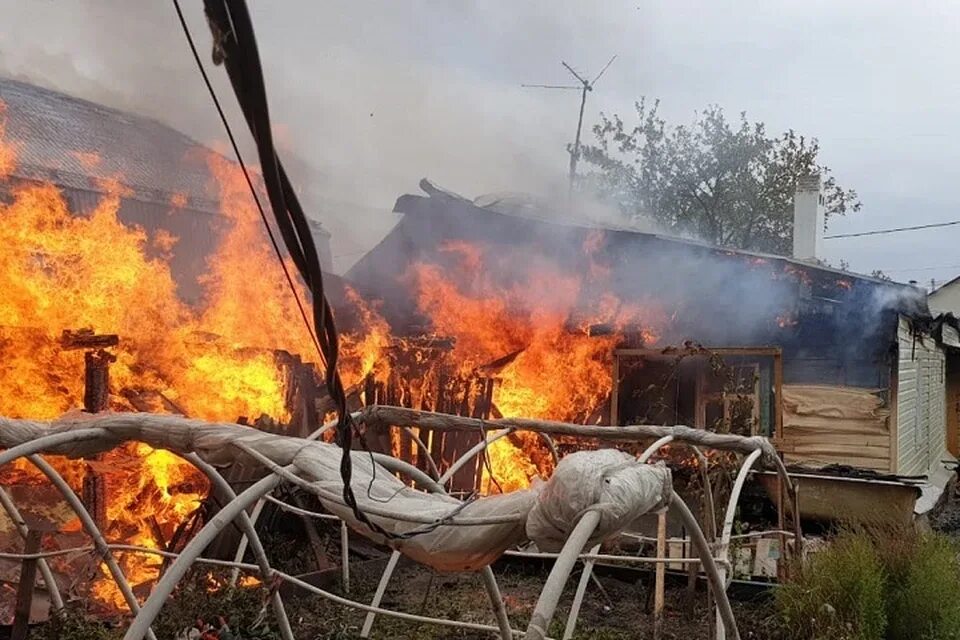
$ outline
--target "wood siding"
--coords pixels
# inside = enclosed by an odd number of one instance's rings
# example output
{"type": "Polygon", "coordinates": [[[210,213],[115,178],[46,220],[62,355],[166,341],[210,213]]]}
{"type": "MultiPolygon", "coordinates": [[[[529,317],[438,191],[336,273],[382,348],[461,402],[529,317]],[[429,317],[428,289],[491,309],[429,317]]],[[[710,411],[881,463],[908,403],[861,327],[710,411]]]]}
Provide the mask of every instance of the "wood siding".
{"type": "Polygon", "coordinates": [[[899,358],[898,362],[897,473],[901,475],[925,475],[932,465],[940,460],[946,446],[945,385],[945,358],[943,350],[928,336],[915,336],[907,319],[900,317],[898,331],[899,358]]]}
{"type": "Polygon", "coordinates": [[[834,464],[848,465],[887,472],[890,468],[890,412],[876,392],[869,389],[823,385],[783,385],[783,436],[778,444],[787,463],[819,467],[834,464]]]}

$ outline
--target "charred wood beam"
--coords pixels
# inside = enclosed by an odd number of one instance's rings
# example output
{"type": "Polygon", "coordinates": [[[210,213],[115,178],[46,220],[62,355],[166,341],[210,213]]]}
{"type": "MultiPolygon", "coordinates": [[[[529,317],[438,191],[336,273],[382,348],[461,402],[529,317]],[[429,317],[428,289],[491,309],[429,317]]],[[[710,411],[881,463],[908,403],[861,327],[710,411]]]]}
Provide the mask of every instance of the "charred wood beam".
{"type": "Polygon", "coordinates": [[[644,439],[657,439],[669,435],[680,441],[701,446],[747,454],[759,449],[769,456],[776,456],[776,451],[768,439],[758,436],[741,436],[733,434],[721,434],[681,425],[671,426],[644,425],[618,426],[581,425],[552,421],[518,418],[504,418],[487,420],[387,406],[371,406],[361,410],[358,420],[367,426],[380,428],[417,426],[443,432],[456,431],[487,432],[510,428],[555,435],[596,438],[601,440],[622,441],[634,441],[644,439]]]}
{"type": "MultiPolygon", "coordinates": [[[[15,607],[13,624],[10,636],[11,640],[26,640],[29,632],[29,621],[34,591],[38,559],[34,557],[28,557],[22,561],[15,607]]],[[[24,554],[28,556],[38,553],[41,548],[42,532],[31,529],[27,535],[24,548],[24,554]]]]}
{"type": "MultiPolygon", "coordinates": [[[[84,355],[84,410],[89,413],[99,413],[109,408],[109,364],[117,360],[115,356],[101,348],[94,350],[86,351],[84,355]]],[[[107,512],[106,481],[103,475],[96,470],[94,466],[87,464],[82,483],[81,495],[84,505],[88,510],[99,528],[103,531],[107,524],[107,512]]],[[[67,342],[68,335],[75,346],[65,348],[81,348],[96,343],[118,344],[117,336],[99,336],[84,330],[77,334],[68,331],[64,332],[63,342],[67,342]]]]}
{"type": "Polygon", "coordinates": [[[92,329],[81,329],[79,330],[64,330],[61,335],[61,348],[65,350],[96,349],[103,349],[119,345],[119,336],[115,334],[95,334],[92,329]]]}

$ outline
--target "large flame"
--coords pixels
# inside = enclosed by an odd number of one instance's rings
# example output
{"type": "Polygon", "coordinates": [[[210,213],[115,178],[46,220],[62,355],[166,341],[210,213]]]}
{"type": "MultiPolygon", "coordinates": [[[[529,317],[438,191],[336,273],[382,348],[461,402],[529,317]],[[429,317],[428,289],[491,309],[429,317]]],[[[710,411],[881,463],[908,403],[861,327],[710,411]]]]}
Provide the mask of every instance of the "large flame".
{"type": "MultiPolygon", "coordinates": [[[[63,349],[60,340],[63,330],[89,328],[100,334],[119,334],[120,340],[110,372],[113,409],[180,410],[192,417],[220,421],[264,415],[283,421],[287,416],[285,379],[274,353],[281,349],[317,360],[312,339],[267,239],[243,174],[220,156],[210,155],[209,165],[218,187],[225,228],[202,283],[207,294],[199,311],[181,302],[166,259],[178,240],[164,230],[148,231],[123,224],[117,217],[124,194],[121,175],[99,185],[104,195],[94,210],[84,216],[70,210],[63,194],[52,184],[2,182],[10,196],[0,207],[0,289],[0,415],[50,420],[78,407],[83,396],[83,351],[63,349]],[[161,257],[148,258],[150,247],[161,257]]],[[[158,549],[167,544],[207,494],[207,481],[192,467],[170,453],[131,444],[105,454],[101,460],[87,463],[53,458],[56,467],[78,491],[88,464],[106,480],[108,538],[158,549]]],[[[374,368],[376,347],[385,340],[386,330],[373,311],[366,308],[364,318],[375,329],[346,340],[344,372],[350,385],[374,368]]],[[[131,554],[121,557],[124,570],[133,585],[156,580],[161,563],[157,558],[131,554]]],[[[15,170],[18,145],[4,138],[3,106],[0,102],[0,179],[15,170]]],[[[39,482],[38,474],[24,460],[0,472],[0,483],[39,482]]],[[[104,603],[121,608],[123,600],[107,578],[95,583],[91,594],[104,603]]],[[[77,150],[86,167],[94,169],[100,160],[93,151],[77,150]]],[[[170,199],[176,216],[187,200],[180,194],[170,199]]],[[[300,300],[310,302],[297,282],[300,300]]],[[[79,530],[75,520],[65,528],[79,530]]]]}
{"type": "MultiPolygon", "coordinates": [[[[180,411],[192,417],[220,421],[265,415],[281,421],[287,419],[285,376],[275,354],[281,350],[317,361],[314,341],[266,235],[244,175],[222,156],[210,155],[208,162],[220,200],[222,235],[201,282],[205,295],[199,309],[186,305],[178,297],[168,260],[179,239],[160,229],[149,231],[123,224],[117,216],[125,195],[120,175],[98,186],[104,195],[93,212],[70,211],[63,194],[52,184],[0,182],[12,190],[0,209],[0,288],[0,415],[50,419],[77,408],[83,395],[83,352],[61,347],[61,332],[84,328],[121,337],[110,372],[113,409],[180,411]]],[[[502,246],[452,242],[412,266],[400,278],[438,339],[453,339],[443,364],[464,378],[495,378],[490,414],[582,422],[598,419],[610,396],[612,351],[627,326],[651,344],[666,321],[656,305],[625,305],[608,293],[611,268],[597,259],[606,237],[599,232],[586,235],[578,268],[502,246]]],[[[76,490],[91,467],[106,480],[110,539],[156,548],[168,546],[199,506],[207,491],[207,481],[175,455],[132,444],[91,462],[54,461],[76,490]]],[[[394,371],[390,353],[400,344],[376,309],[349,288],[346,294],[357,320],[355,330],[341,335],[341,373],[346,387],[356,395],[365,379],[384,386],[394,371]]],[[[499,440],[489,448],[481,489],[508,491],[528,485],[534,475],[549,472],[550,460],[537,436],[521,433],[499,440]]],[[[120,557],[125,571],[133,584],[149,583],[158,577],[160,560],[131,554],[120,557]]],[[[6,141],[0,104],[0,180],[12,174],[19,145],[6,141]]],[[[40,482],[35,471],[23,462],[0,472],[0,482],[40,482]]],[[[94,583],[92,594],[103,603],[122,608],[120,595],[106,579],[94,583]]],[[[170,196],[170,215],[188,215],[186,194],[170,196]]],[[[94,150],[77,150],[77,157],[92,172],[100,161],[94,150]]],[[[423,380],[407,380],[408,402],[424,390],[423,380]]],[[[303,306],[311,300],[294,275],[294,287],[303,306]]]]}
{"type": "MultiPolygon", "coordinates": [[[[430,318],[436,333],[456,339],[451,356],[465,376],[511,354],[519,354],[495,374],[498,379],[492,402],[503,417],[529,417],[583,423],[606,407],[612,386],[612,351],[626,325],[641,325],[646,343],[657,341],[655,330],[665,322],[657,306],[623,306],[609,292],[599,296],[589,309],[584,309],[585,290],[602,289],[611,269],[592,259],[603,242],[602,232],[591,233],[586,236],[582,249],[590,266],[580,274],[553,260],[518,253],[507,246],[480,246],[461,241],[449,242],[440,247],[437,262],[421,261],[414,264],[404,278],[414,292],[420,312],[430,318]],[[604,335],[591,335],[590,327],[601,323],[608,328],[604,335]]],[[[490,469],[484,472],[483,489],[508,491],[529,485],[530,478],[545,466],[542,445],[533,434],[523,433],[495,442],[489,449],[490,469]]]]}

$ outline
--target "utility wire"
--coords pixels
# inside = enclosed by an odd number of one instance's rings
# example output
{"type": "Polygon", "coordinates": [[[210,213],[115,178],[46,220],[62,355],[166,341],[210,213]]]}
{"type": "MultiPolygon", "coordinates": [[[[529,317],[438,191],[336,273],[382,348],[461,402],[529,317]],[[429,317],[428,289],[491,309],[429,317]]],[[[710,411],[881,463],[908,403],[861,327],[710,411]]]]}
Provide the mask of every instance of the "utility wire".
{"type": "Polygon", "coordinates": [[[832,239],[858,237],[887,234],[951,226],[960,225],[960,220],[955,220],[946,222],[887,229],[875,230],[871,231],[832,235],[826,236],[822,239],[832,239]]]}
{"type": "Polygon", "coordinates": [[[173,1],[180,23],[196,64],[223,125],[236,157],[252,195],[274,251],[297,306],[302,319],[321,360],[321,365],[326,367],[326,361],[297,290],[291,274],[288,269],[281,250],[267,219],[266,214],[242,156],[231,127],[199,55],[178,0],[173,1]]]}

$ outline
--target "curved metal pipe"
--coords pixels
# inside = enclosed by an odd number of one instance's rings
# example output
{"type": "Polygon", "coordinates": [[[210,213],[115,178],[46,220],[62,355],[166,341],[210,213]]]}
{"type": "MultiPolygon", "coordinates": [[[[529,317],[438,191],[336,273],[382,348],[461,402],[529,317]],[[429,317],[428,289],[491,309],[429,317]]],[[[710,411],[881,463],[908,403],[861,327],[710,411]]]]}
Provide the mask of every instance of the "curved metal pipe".
{"type": "Polygon", "coordinates": [[[260,480],[237,496],[237,498],[226,504],[191,540],[161,578],[126,632],[123,640],[142,640],[164,604],[193,563],[220,532],[242,512],[264,495],[274,489],[281,481],[280,475],[272,474],[260,480]]]}
{"type": "Polygon", "coordinates": [[[646,463],[652,455],[664,446],[670,443],[675,439],[673,435],[667,435],[658,439],[645,449],[637,459],[641,463],[646,463]]]}
{"type": "MultiPolygon", "coordinates": [[[[379,582],[370,606],[375,609],[379,607],[389,582],[395,570],[401,556],[399,551],[394,550],[390,557],[379,582]]],[[[360,638],[368,638],[375,620],[376,614],[375,610],[369,610],[366,616],[360,634],[360,638]]]]}
{"type": "Polygon", "coordinates": [[[419,436],[413,432],[412,427],[401,427],[411,438],[417,445],[419,450],[423,453],[428,467],[432,474],[433,479],[439,479],[441,475],[435,462],[430,454],[429,449],[419,436]]]}
{"type": "Polygon", "coordinates": [[[600,512],[595,510],[590,510],[583,515],[569,535],[543,587],[524,636],[524,640],[544,640],[557,606],[565,584],[584,546],[600,522],[600,512]]]}
{"type": "MultiPolygon", "coordinates": [[[[136,614],[140,611],[140,607],[120,567],[111,553],[102,533],[85,507],[69,485],[55,469],[38,454],[27,454],[27,459],[43,473],[59,491],[77,515],[85,531],[93,540],[98,552],[115,582],[131,612],[136,614]]],[[[152,640],[157,640],[149,624],[144,633],[152,640]]],[[[39,438],[33,445],[45,438],[39,438]]]]}
{"type": "MultiPolygon", "coordinates": [[[[589,584],[592,573],[596,560],[591,558],[584,561],[584,565],[571,608],[569,612],[564,630],[563,640],[570,640],[573,636],[586,590],[589,584]]],[[[597,544],[592,547],[589,553],[593,555],[598,554],[601,545],[597,544]]]]}
{"type": "MultiPolygon", "coordinates": [[[[726,591],[726,584],[708,543],[699,524],[687,505],[675,492],[671,492],[671,507],[675,509],[690,534],[691,539],[698,552],[704,572],[712,588],[717,605],[718,617],[718,625],[721,631],[729,634],[732,640],[740,640],[740,636],[736,621],[726,591]]],[[[721,633],[719,638],[726,637],[721,633]]]]}
{"type": "MultiPolygon", "coordinates": [[[[749,472],[762,453],[761,449],[757,449],[746,458],[741,466],[732,489],[730,497],[728,502],[721,534],[717,551],[717,558],[725,565],[719,569],[719,577],[723,582],[725,591],[727,583],[726,563],[728,562],[729,546],[739,498],[749,472]]],[[[716,633],[717,640],[725,640],[725,624],[721,617],[721,604],[719,595],[716,595],[718,608],[716,624],[717,628],[716,633]]],[[[740,636],[734,636],[736,640],[740,636]]]]}
{"type": "MultiPolygon", "coordinates": [[[[247,512],[243,511],[240,515],[240,525],[246,538],[250,540],[251,549],[263,576],[269,581],[273,573],[263,545],[247,512]]],[[[229,501],[236,498],[236,493],[215,467],[203,460],[195,453],[180,456],[192,464],[207,476],[211,483],[225,495],[229,501]]],[[[277,620],[281,635],[284,640],[294,640],[294,635],[292,631],[282,598],[277,590],[273,590],[271,597],[271,607],[277,620]]],[[[230,586],[235,586],[238,575],[238,569],[231,576],[230,586]]]]}
{"type": "MultiPolygon", "coordinates": [[[[491,566],[487,565],[481,572],[483,581],[495,613],[501,633],[502,640],[510,640],[513,634],[504,603],[491,566]]],[[[401,554],[394,549],[382,575],[377,587],[371,606],[375,608],[379,606],[389,582],[395,570],[401,554]]],[[[361,631],[360,638],[368,638],[375,620],[376,611],[370,610],[365,618],[361,631]]],[[[447,493],[443,485],[443,478],[429,489],[435,493],[443,494],[447,493]]]]}
{"type": "MultiPolygon", "coordinates": [[[[248,537],[245,531],[241,537],[234,555],[234,563],[241,563],[246,553],[248,542],[248,537]]],[[[266,500],[262,498],[257,501],[248,517],[253,527],[255,527],[265,505],[266,500]]],[[[232,571],[231,576],[230,585],[234,586],[239,578],[240,569],[235,567],[232,571]]]]}
{"type": "Polygon", "coordinates": [[[436,493],[440,492],[444,493],[442,486],[442,480],[436,480],[418,468],[407,462],[391,456],[381,453],[371,452],[374,461],[392,472],[397,472],[405,474],[430,492],[436,493]]]}
{"type": "Polygon", "coordinates": [[[441,485],[445,485],[462,467],[490,445],[508,435],[514,431],[513,429],[505,429],[496,432],[475,445],[465,453],[449,467],[443,475],[441,475],[438,481],[441,485]]]}
{"type": "MultiPolygon", "coordinates": [[[[54,610],[59,610],[63,608],[64,604],[57,584],[52,572],[49,567],[49,563],[43,558],[39,558],[37,564],[40,571],[54,610]]],[[[13,501],[1,485],[0,487],[0,504],[13,522],[19,533],[25,540],[29,529],[13,501]]]]}

